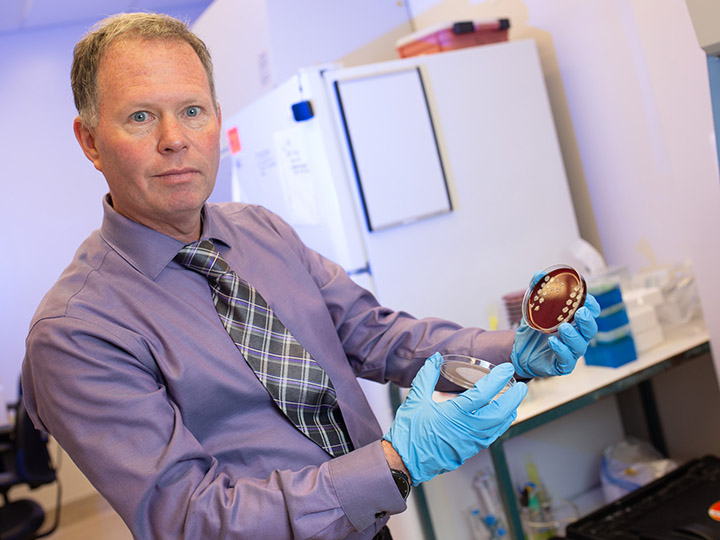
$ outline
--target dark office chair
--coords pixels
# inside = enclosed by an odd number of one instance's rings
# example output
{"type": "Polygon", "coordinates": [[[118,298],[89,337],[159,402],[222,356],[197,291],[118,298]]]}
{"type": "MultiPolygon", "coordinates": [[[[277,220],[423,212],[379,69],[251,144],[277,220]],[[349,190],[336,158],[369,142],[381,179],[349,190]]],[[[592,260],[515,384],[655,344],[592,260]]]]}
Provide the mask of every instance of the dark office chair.
{"type": "Polygon", "coordinates": [[[10,406],[17,411],[14,428],[0,435],[0,540],[32,540],[44,537],[55,531],[59,522],[61,494],[61,488],[47,449],[48,439],[47,435],[35,429],[20,398],[16,405],[10,406]],[[39,533],[46,516],[43,509],[35,500],[27,499],[12,500],[7,494],[13,486],[25,484],[32,489],[57,482],[57,504],[54,522],[49,530],[39,533]]]}

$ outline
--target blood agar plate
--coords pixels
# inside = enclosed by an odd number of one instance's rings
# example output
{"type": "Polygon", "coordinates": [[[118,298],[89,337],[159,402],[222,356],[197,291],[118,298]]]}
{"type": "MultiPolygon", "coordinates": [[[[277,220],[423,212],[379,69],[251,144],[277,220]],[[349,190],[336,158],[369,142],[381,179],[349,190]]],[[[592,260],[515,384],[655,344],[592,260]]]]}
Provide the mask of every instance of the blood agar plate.
{"type": "MultiPolygon", "coordinates": [[[[494,365],[486,361],[468,356],[462,355],[449,354],[443,356],[443,362],[440,368],[441,373],[445,378],[459,386],[468,389],[473,387],[476,382],[490,372],[494,365]]],[[[500,396],[517,382],[512,378],[507,384],[495,397],[500,396]]]]}
{"type": "Polygon", "coordinates": [[[528,325],[544,333],[554,333],[562,322],[572,322],[576,310],[584,304],[587,293],[587,287],[584,278],[572,266],[558,265],[545,269],[535,283],[531,283],[526,292],[523,301],[523,317],[528,325]]]}

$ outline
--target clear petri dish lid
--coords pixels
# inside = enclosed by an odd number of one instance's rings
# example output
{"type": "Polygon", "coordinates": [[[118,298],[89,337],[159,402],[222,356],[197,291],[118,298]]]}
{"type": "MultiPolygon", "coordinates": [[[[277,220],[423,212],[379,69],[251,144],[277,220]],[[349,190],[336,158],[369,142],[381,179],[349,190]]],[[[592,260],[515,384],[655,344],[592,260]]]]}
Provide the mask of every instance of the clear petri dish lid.
{"type": "MultiPolygon", "coordinates": [[[[494,365],[484,360],[464,355],[448,354],[443,356],[443,362],[440,367],[441,375],[458,386],[468,389],[473,387],[475,383],[490,372],[494,365]]],[[[516,384],[516,380],[512,378],[505,386],[495,397],[499,396],[516,384]]]]}
{"type": "Polygon", "coordinates": [[[584,278],[577,270],[568,265],[554,265],[542,271],[537,281],[530,283],[523,300],[522,316],[526,323],[531,327],[543,333],[554,333],[562,322],[573,322],[575,311],[584,304],[587,294],[587,286],[584,278]]]}

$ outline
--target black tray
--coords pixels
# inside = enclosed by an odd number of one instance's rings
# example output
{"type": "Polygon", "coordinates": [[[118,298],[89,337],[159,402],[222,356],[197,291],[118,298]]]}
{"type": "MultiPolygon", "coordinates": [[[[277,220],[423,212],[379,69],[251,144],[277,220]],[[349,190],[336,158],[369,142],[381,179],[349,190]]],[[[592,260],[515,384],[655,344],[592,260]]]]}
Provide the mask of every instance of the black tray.
{"type": "Polygon", "coordinates": [[[570,540],[720,540],[720,522],[711,518],[707,510],[720,499],[720,459],[714,456],[707,456],[691,461],[657,480],[638,489],[568,526],[565,537],[570,540]]]}

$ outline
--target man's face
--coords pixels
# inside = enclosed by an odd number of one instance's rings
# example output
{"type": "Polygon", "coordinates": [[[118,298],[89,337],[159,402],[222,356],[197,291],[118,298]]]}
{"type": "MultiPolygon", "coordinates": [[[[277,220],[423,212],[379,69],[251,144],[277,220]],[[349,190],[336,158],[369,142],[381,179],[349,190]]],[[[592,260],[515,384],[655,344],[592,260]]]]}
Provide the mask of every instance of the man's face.
{"type": "Polygon", "coordinates": [[[181,240],[195,241],[200,233],[200,209],[211,193],[215,182],[219,160],[220,114],[216,112],[205,70],[191,46],[183,41],[156,39],[152,40],[131,39],[114,42],[102,56],[97,75],[98,99],[98,121],[96,126],[88,128],[75,119],[75,133],[86,155],[103,174],[107,180],[115,209],[126,217],[181,240]]]}

